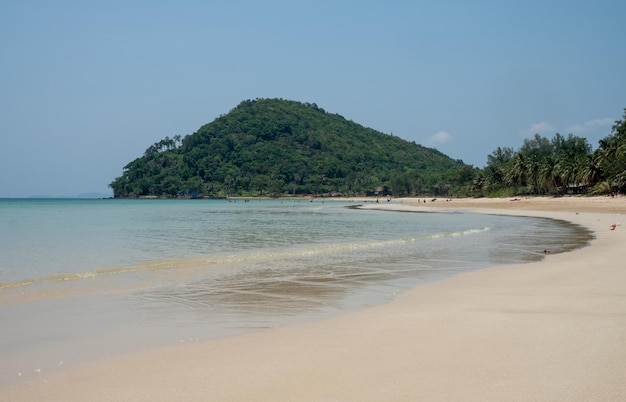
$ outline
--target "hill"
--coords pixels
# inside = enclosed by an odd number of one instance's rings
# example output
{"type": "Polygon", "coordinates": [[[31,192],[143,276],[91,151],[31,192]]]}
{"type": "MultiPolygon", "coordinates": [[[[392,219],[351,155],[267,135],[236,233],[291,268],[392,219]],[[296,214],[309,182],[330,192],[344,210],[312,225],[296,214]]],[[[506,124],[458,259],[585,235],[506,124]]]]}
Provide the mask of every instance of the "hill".
{"type": "Polygon", "coordinates": [[[467,165],[452,159],[436,150],[364,127],[337,114],[331,114],[314,104],[277,99],[245,100],[228,113],[201,127],[198,131],[183,138],[179,136],[162,140],[149,147],[144,154],[124,167],[123,174],[110,184],[115,197],[163,196],[170,197],[276,196],[287,194],[327,194],[362,195],[383,186],[389,188],[395,195],[444,194],[449,190],[467,165]]]}

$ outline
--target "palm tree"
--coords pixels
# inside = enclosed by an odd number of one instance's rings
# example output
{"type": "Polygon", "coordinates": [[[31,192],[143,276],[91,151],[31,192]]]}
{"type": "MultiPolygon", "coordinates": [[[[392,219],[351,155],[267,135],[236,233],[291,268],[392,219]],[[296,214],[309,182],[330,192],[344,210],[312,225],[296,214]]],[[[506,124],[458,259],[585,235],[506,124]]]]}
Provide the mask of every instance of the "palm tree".
{"type": "Polygon", "coordinates": [[[546,188],[549,192],[553,192],[557,194],[561,185],[561,178],[558,171],[559,167],[557,159],[552,156],[548,156],[542,161],[540,169],[540,180],[542,187],[546,188]]]}
{"type": "Polygon", "coordinates": [[[562,155],[558,160],[558,170],[561,183],[562,187],[570,187],[575,184],[577,180],[576,165],[574,158],[569,157],[562,155]]]}
{"type": "Polygon", "coordinates": [[[601,182],[603,173],[602,167],[598,157],[595,156],[600,154],[593,153],[595,154],[588,154],[583,157],[581,170],[580,174],[580,178],[582,182],[590,186],[592,186],[600,182],[601,182]]]}
{"type": "Polygon", "coordinates": [[[519,153],[517,153],[514,158],[512,164],[506,174],[507,181],[512,185],[521,187],[526,186],[527,174],[527,166],[525,162],[525,158],[519,153]]]}
{"type": "Polygon", "coordinates": [[[536,154],[532,154],[526,158],[525,157],[525,162],[527,166],[528,177],[530,182],[531,190],[533,192],[536,194],[540,193],[539,177],[540,167],[540,163],[539,159],[536,154]]]}

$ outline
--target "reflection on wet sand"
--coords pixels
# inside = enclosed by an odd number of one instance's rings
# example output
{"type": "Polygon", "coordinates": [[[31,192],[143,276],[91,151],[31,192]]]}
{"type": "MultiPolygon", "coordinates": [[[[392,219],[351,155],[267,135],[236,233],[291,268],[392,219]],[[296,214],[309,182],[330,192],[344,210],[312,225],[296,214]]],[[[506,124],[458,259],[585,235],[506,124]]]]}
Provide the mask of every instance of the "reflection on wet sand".
{"type": "Polygon", "coordinates": [[[332,266],[307,267],[306,272],[301,269],[277,269],[247,270],[203,280],[198,280],[177,286],[173,285],[144,291],[140,294],[142,298],[167,305],[179,305],[189,309],[202,310],[205,314],[209,311],[220,316],[237,315],[282,315],[291,316],[309,312],[323,312],[329,310],[341,310],[346,308],[343,302],[349,294],[367,286],[378,286],[398,277],[398,272],[373,268],[365,269],[348,266],[332,266]]]}

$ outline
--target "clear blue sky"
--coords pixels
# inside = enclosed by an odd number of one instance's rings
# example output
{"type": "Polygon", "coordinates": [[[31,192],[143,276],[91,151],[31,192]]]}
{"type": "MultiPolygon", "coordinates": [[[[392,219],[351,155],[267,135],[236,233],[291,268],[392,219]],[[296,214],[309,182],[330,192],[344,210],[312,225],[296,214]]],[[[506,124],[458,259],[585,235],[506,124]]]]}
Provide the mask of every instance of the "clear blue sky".
{"type": "Polygon", "coordinates": [[[556,133],[582,135],[595,149],[598,140],[610,134],[614,120],[621,120],[626,103],[626,1],[568,1],[355,1],[62,1],[0,0],[0,197],[41,195],[70,196],[88,192],[111,193],[108,185],[129,161],[142,155],[147,147],[166,136],[190,134],[246,99],[277,97],[311,103],[368,127],[428,146],[478,167],[484,167],[487,155],[499,146],[519,147],[525,137],[538,133],[550,138],[556,133]]]}

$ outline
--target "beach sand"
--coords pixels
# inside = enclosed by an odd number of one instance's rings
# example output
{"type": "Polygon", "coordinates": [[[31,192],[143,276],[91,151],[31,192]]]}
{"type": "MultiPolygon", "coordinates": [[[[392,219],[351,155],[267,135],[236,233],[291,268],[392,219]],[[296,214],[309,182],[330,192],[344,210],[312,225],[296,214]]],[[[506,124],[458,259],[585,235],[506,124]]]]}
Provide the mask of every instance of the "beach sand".
{"type": "Polygon", "coordinates": [[[196,401],[530,401],[626,401],[626,227],[609,228],[612,223],[620,224],[626,213],[626,198],[544,198],[458,200],[421,203],[410,199],[365,204],[369,208],[380,208],[437,211],[450,208],[491,213],[549,217],[581,224],[596,232],[591,246],[568,253],[550,255],[538,263],[502,266],[461,274],[449,279],[421,285],[401,295],[388,304],[319,321],[300,323],[253,333],[127,354],[45,375],[33,381],[0,389],[0,400],[5,401],[196,401]]]}

